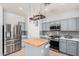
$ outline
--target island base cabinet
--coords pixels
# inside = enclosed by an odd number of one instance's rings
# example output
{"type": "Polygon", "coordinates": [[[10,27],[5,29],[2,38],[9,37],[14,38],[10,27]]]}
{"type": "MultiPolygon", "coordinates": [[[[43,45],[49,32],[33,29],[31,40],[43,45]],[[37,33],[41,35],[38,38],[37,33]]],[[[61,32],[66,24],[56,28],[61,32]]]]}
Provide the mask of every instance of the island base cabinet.
{"type": "Polygon", "coordinates": [[[26,50],[25,55],[28,56],[48,56],[49,54],[49,46],[46,46],[50,44],[44,44],[40,46],[37,47],[26,44],[25,49],[26,47],[26,50]]]}
{"type": "Polygon", "coordinates": [[[67,40],[67,53],[66,51],[67,54],[76,56],[76,51],[77,43],[78,42],[74,41],[67,40]]]}

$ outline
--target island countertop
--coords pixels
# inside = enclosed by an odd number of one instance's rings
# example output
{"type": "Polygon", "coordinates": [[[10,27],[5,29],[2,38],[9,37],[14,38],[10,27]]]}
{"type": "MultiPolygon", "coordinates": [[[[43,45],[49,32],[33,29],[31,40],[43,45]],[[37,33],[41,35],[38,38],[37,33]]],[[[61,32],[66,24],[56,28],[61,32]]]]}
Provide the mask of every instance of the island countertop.
{"type": "Polygon", "coordinates": [[[48,40],[37,38],[33,38],[25,40],[24,39],[25,44],[28,44],[32,46],[38,47],[44,44],[48,43],[48,40]]]}

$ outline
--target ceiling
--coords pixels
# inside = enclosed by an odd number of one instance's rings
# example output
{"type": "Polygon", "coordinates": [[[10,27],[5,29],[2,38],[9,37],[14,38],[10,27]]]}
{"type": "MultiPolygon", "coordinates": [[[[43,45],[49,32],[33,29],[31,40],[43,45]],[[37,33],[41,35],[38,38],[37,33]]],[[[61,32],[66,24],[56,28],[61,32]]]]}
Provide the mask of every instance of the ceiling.
{"type": "Polygon", "coordinates": [[[66,10],[70,10],[68,9],[72,10],[75,9],[79,9],[79,3],[53,3],[45,6],[44,3],[0,3],[0,4],[4,9],[5,11],[13,13],[26,17],[29,15],[27,14],[32,14],[32,15],[39,12],[39,11],[43,13],[45,13],[45,15],[51,13],[51,12],[55,13],[56,12],[60,12],[66,10]]]}
{"type": "Polygon", "coordinates": [[[40,5],[42,4],[38,3],[0,3],[0,5],[4,8],[4,12],[5,11],[17,14],[22,16],[27,17],[29,11],[30,12],[35,13],[37,9],[37,11],[39,11],[41,7],[40,5]],[[30,9],[31,9],[31,10],[30,11],[30,9]]]}
{"type": "Polygon", "coordinates": [[[47,9],[50,9],[46,11],[47,14],[51,14],[52,12],[52,14],[56,13],[57,14],[63,12],[69,11],[72,10],[70,11],[76,10],[74,11],[79,10],[79,3],[52,3],[54,4],[50,4],[48,7],[47,5],[47,9]]]}

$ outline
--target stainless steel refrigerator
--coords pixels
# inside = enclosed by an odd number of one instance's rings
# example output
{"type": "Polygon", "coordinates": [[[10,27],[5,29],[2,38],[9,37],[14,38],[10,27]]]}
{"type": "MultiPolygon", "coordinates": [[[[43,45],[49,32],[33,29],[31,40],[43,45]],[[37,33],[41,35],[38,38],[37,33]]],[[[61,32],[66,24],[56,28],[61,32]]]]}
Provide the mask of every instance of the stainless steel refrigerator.
{"type": "Polygon", "coordinates": [[[3,55],[8,55],[20,50],[21,50],[21,29],[20,31],[21,27],[20,25],[14,25],[12,28],[11,24],[6,24],[4,25],[3,26],[3,55]]]}

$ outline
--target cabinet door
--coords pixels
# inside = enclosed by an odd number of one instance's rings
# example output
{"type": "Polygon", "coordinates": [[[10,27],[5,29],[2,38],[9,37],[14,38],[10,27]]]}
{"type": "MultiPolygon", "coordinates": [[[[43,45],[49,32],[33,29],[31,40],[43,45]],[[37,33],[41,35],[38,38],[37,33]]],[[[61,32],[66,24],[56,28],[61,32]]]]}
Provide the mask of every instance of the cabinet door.
{"type": "Polygon", "coordinates": [[[62,52],[66,53],[66,40],[62,39],[60,39],[59,46],[59,50],[62,52]]]}
{"type": "Polygon", "coordinates": [[[40,21],[39,22],[39,30],[42,31],[42,28],[43,24],[42,20],[40,21]]]}
{"type": "Polygon", "coordinates": [[[77,31],[79,31],[79,17],[76,18],[77,27],[77,31]]]}
{"type": "Polygon", "coordinates": [[[77,42],[77,56],[79,56],[79,42],[77,42]]]}
{"type": "Polygon", "coordinates": [[[76,31],[76,18],[72,18],[68,20],[68,31],[76,31]]]}
{"type": "Polygon", "coordinates": [[[67,54],[74,55],[76,55],[76,47],[77,43],[78,42],[74,41],[67,40],[67,54]]]}
{"type": "Polygon", "coordinates": [[[61,31],[76,31],[76,18],[72,18],[65,20],[61,21],[61,31]]]}
{"type": "Polygon", "coordinates": [[[46,24],[46,31],[49,31],[50,29],[50,23],[48,21],[46,24]]]}
{"type": "Polygon", "coordinates": [[[42,31],[45,31],[46,29],[46,23],[42,23],[42,31]]]}
{"type": "Polygon", "coordinates": [[[63,20],[62,22],[61,20],[61,31],[68,31],[68,21],[67,20],[63,20]]]}

